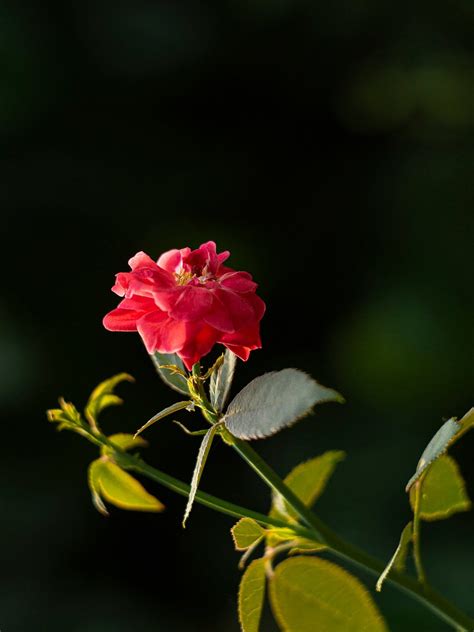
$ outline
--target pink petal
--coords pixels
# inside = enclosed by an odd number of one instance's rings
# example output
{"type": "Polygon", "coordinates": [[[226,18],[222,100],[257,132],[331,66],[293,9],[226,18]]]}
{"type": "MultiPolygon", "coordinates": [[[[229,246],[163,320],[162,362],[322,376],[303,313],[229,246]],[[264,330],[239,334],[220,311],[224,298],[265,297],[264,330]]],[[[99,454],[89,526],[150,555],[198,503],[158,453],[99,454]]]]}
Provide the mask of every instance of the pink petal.
{"type": "Polygon", "coordinates": [[[251,274],[244,272],[229,272],[219,278],[221,285],[235,292],[241,293],[254,292],[258,286],[252,279],[251,274]]]}
{"type": "Polygon", "coordinates": [[[129,259],[128,263],[131,269],[134,270],[141,267],[150,267],[152,268],[157,266],[156,262],[152,259],[147,254],[140,250],[136,255],[129,259]]]}
{"type": "Polygon", "coordinates": [[[189,285],[184,287],[183,291],[170,312],[170,316],[178,320],[189,321],[193,321],[201,319],[205,313],[209,310],[212,305],[212,295],[210,291],[204,288],[189,285]]]}
{"type": "Polygon", "coordinates": [[[186,339],[186,328],[185,324],[168,317],[166,313],[159,311],[155,311],[144,316],[137,322],[137,328],[144,342],[148,352],[150,354],[156,351],[163,353],[175,353],[181,349],[186,339]]]}
{"type": "Polygon", "coordinates": [[[137,331],[137,321],[150,312],[156,310],[156,306],[153,300],[140,297],[135,297],[132,299],[125,299],[121,301],[118,307],[107,314],[103,319],[103,324],[106,329],[110,331],[137,331]]]}
{"type": "Polygon", "coordinates": [[[177,249],[173,249],[164,253],[159,257],[158,262],[158,266],[170,273],[175,273],[179,272],[182,266],[182,252],[177,249]]]}

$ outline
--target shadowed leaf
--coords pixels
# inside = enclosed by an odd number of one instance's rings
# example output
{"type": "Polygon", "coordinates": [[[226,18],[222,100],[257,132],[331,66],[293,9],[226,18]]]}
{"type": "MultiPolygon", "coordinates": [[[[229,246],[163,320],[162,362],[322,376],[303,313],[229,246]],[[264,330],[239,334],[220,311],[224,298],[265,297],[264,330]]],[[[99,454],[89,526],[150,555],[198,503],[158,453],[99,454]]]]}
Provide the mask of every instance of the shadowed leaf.
{"type": "Polygon", "coordinates": [[[387,632],[387,627],[369,593],[359,581],[340,567],[318,557],[297,557],[287,559],[278,565],[270,582],[270,601],[274,615],[281,629],[287,632],[387,632]]]}
{"type": "Polygon", "coordinates": [[[344,402],[342,396],[333,390],[322,386],[305,373],[296,369],[286,369],[265,374],[253,380],[239,392],[229,405],[224,417],[225,424],[228,430],[235,436],[242,439],[254,439],[267,437],[292,424],[309,413],[316,404],[333,401],[344,402]]]}
{"type": "MultiPolygon", "coordinates": [[[[341,451],[329,451],[321,455],[298,465],[288,474],[284,480],[285,483],[307,507],[311,507],[322,494],[337,464],[345,458],[345,453],[341,451]]],[[[281,496],[275,495],[273,499],[272,509],[270,515],[274,517],[281,516],[289,516],[294,519],[298,517],[295,511],[289,507],[281,496]]]]}
{"type": "MultiPolygon", "coordinates": [[[[420,518],[429,521],[445,519],[458,512],[470,510],[471,502],[467,494],[464,480],[455,459],[448,455],[443,455],[432,463],[421,482],[420,503],[420,518]]],[[[415,491],[413,487],[410,491],[410,501],[413,508],[415,501],[415,491]]]]}
{"type": "Polygon", "coordinates": [[[185,374],[186,370],[182,361],[176,354],[163,354],[156,352],[150,356],[159,376],[167,386],[180,393],[189,396],[189,391],[185,377],[169,368],[161,368],[165,366],[175,366],[185,374]]]}

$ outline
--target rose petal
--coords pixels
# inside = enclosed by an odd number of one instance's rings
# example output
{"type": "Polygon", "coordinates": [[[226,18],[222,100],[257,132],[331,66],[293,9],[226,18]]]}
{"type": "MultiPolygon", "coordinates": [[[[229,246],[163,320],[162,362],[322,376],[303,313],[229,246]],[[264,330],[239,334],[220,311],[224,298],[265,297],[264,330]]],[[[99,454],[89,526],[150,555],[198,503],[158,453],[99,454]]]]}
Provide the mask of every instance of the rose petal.
{"type": "Polygon", "coordinates": [[[157,266],[156,262],[148,255],[144,251],[140,251],[133,256],[133,257],[129,259],[128,263],[131,269],[134,270],[141,267],[150,267],[152,268],[157,266]]]}
{"type": "Polygon", "coordinates": [[[232,272],[225,274],[219,278],[220,284],[226,288],[239,293],[255,292],[257,285],[252,279],[251,274],[244,272],[232,272]]]}
{"type": "Polygon", "coordinates": [[[205,355],[210,352],[217,340],[218,332],[211,327],[202,323],[201,324],[191,323],[186,323],[186,343],[178,354],[183,361],[187,369],[191,370],[193,365],[201,359],[205,355]]]}
{"type": "Polygon", "coordinates": [[[173,249],[166,252],[161,255],[158,260],[158,266],[170,273],[175,273],[179,272],[182,266],[182,251],[177,249],[173,249]]]}
{"type": "Polygon", "coordinates": [[[140,297],[135,297],[132,299],[125,299],[121,301],[118,307],[107,314],[103,319],[103,324],[106,329],[110,331],[137,331],[137,321],[142,318],[145,314],[156,310],[156,306],[153,300],[140,297]]]}
{"type": "Polygon", "coordinates": [[[137,324],[137,328],[144,342],[148,352],[150,354],[156,351],[163,353],[177,353],[182,347],[186,338],[186,328],[185,323],[169,318],[166,313],[159,311],[155,311],[142,317],[137,324]]]}
{"type": "Polygon", "coordinates": [[[232,315],[229,311],[228,307],[223,303],[215,292],[210,292],[212,296],[213,300],[212,306],[209,310],[203,317],[204,322],[213,327],[221,332],[235,332],[236,329],[232,315]]]}
{"type": "Polygon", "coordinates": [[[199,320],[211,308],[213,300],[211,292],[205,288],[188,285],[184,287],[183,291],[170,311],[170,316],[178,320],[189,321],[199,320]]]}

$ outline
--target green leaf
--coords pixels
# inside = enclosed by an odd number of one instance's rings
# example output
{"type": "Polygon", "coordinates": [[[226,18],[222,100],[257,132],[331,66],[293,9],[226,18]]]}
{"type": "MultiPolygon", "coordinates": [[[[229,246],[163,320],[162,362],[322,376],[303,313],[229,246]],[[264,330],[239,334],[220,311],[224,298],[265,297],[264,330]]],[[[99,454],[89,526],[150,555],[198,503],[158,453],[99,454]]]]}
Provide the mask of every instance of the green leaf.
{"type": "Polygon", "coordinates": [[[159,376],[167,386],[180,393],[189,396],[189,391],[186,379],[183,375],[168,368],[161,368],[164,366],[174,366],[185,375],[186,370],[182,361],[177,354],[163,354],[156,352],[150,356],[159,376]]]}
{"type": "Polygon", "coordinates": [[[100,497],[101,492],[99,478],[102,461],[103,460],[99,459],[94,461],[89,465],[88,472],[88,482],[91,493],[92,499],[93,504],[98,511],[103,515],[108,516],[109,514],[105,505],[102,500],[101,495],[100,497]]]}
{"type": "Polygon", "coordinates": [[[258,632],[264,600],[265,592],[265,560],[261,558],[252,562],[245,571],[243,575],[240,583],[238,599],[238,605],[239,619],[242,632],[258,632]]]}
{"type": "MultiPolygon", "coordinates": [[[[133,435],[125,433],[118,433],[109,436],[108,439],[112,444],[120,450],[126,451],[132,449],[136,448],[145,447],[149,444],[142,437],[134,437],[133,435]]],[[[101,449],[101,455],[107,455],[113,453],[113,449],[108,446],[103,446],[101,449]]]]}
{"type": "Polygon", "coordinates": [[[133,382],[134,378],[126,373],[120,373],[100,383],[93,391],[90,396],[84,412],[87,419],[93,426],[96,423],[100,412],[107,407],[121,404],[123,400],[113,393],[114,389],[120,382],[126,381],[133,382]]]}
{"type": "MultiPolygon", "coordinates": [[[[313,505],[323,492],[337,464],[345,458],[345,453],[342,451],[329,451],[321,455],[298,465],[288,474],[284,480],[285,484],[289,487],[304,504],[309,507],[313,505]]],[[[296,520],[298,516],[294,510],[290,508],[280,495],[275,495],[273,499],[273,503],[270,515],[274,517],[280,516],[284,517],[288,516],[296,520]]]]}
{"type": "Polygon", "coordinates": [[[96,507],[103,513],[105,508],[101,498],[121,509],[137,511],[158,512],[164,510],[164,505],[157,499],[146,491],[138,481],[111,461],[102,458],[93,462],[89,468],[89,483],[93,496],[93,501],[96,507]]]}
{"type": "Polygon", "coordinates": [[[191,483],[191,488],[189,494],[184,516],[182,523],[183,528],[184,528],[192,508],[197,490],[210,450],[214,436],[219,427],[217,424],[209,429],[203,439],[200,446],[195,466],[191,483]]]}
{"type": "Polygon", "coordinates": [[[397,571],[401,571],[404,570],[410,544],[413,538],[413,523],[409,522],[405,527],[402,532],[399,543],[395,552],[377,581],[376,590],[380,592],[385,581],[392,568],[397,571]]]}
{"type": "Polygon", "coordinates": [[[224,417],[225,424],[228,430],[235,436],[242,439],[254,439],[267,437],[292,424],[309,413],[316,404],[332,401],[343,402],[343,398],[335,391],[322,386],[305,373],[295,369],[286,369],[265,374],[253,380],[239,392],[230,404],[224,417]]]}
{"type": "Polygon", "coordinates": [[[327,545],[320,543],[305,538],[297,537],[293,542],[293,547],[289,550],[289,555],[304,554],[309,554],[321,551],[327,549],[327,545]]]}
{"type": "Polygon", "coordinates": [[[455,418],[451,418],[443,424],[439,430],[435,434],[430,441],[423,452],[416,469],[415,473],[409,481],[406,487],[407,493],[412,486],[420,477],[431,463],[440,456],[445,453],[462,426],[455,418]]]}
{"type": "Polygon", "coordinates": [[[281,629],[287,632],[387,632],[387,627],[369,593],[357,579],[338,566],[318,557],[297,557],[287,559],[278,565],[270,582],[270,601],[274,615],[281,629]]]}
{"type": "Polygon", "coordinates": [[[237,356],[232,352],[230,350],[226,349],[223,362],[217,371],[216,371],[211,375],[210,386],[210,398],[211,404],[216,411],[220,412],[224,409],[229,393],[233,379],[236,364],[237,360],[237,356]]]}
{"type": "Polygon", "coordinates": [[[134,436],[136,437],[140,434],[146,429],[158,421],[183,409],[193,410],[194,406],[193,402],[189,400],[185,401],[178,402],[164,409],[155,415],[150,419],[141,427],[137,431],[134,436]]]}
{"type": "MultiPolygon", "coordinates": [[[[420,511],[420,518],[429,521],[445,519],[458,512],[470,510],[471,502],[467,494],[464,480],[455,459],[448,455],[441,455],[429,468],[421,482],[420,511]]],[[[413,487],[410,491],[410,501],[413,509],[415,501],[415,491],[413,487]]]]}
{"type": "Polygon", "coordinates": [[[248,517],[244,517],[237,522],[231,529],[232,536],[236,550],[243,551],[262,539],[265,533],[265,529],[260,526],[256,521],[248,517]]]}

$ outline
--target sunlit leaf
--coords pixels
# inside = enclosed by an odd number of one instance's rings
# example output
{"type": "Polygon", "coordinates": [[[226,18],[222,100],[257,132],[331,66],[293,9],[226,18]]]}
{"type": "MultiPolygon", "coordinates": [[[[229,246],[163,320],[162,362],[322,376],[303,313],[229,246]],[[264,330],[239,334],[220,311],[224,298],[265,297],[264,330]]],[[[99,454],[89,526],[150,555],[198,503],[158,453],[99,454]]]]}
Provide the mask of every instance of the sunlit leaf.
{"type": "Polygon", "coordinates": [[[273,613],[281,629],[287,632],[387,632],[387,627],[369,593],[357,579],[338,566],[318,557],[296,557],[288,558],[277,566],[270,582],[270,599],[273,613]]]}
{"type": "Polygon", "coordinates": [[[166,385],[170,387],[174,390],[189,397],[189,390],[187,384],[186,378],[182,375],[168,368],[161,368],[164,366],[176,366],[181,372],[185,373],[186,370],[182,361],[177,354],[163,354],[156,352],[150,356],[160,377],[166,385]]]}
{"type": "MultiPolygon", "coordinates": [[[[284,480],[285,484],[289,487],[304,504],[309,507],[313,505],[323,492],[337,464],[345,458],[345,453],[342,451],[329,451],[321,455],[298,465],[288,474],[284,480]]],[[[271,513],[275,518],[279,515],[284,517],[289,516],[294,519],[297,519],[298,515],[284,500],[280,495],[274,495],[271,513]]]]}
{"type": "Polygon", "coordinates": [[[241,519],[231,528],[231,532],[235,547],[238,551],[243,551],[262,539],[265,533],[265,529],[260,526],[255,520],[246,517],[241,519]]]}
{"type": "Polygon", "coordinates": [[[85,408],[85,415],[89,422],[95,423],[101,411],[107,407],[114,405],[118,405],[122,403],[122,399],[113,393],[114,389],[120,382],[127,381],[132,382],[134,381],[133,377],[125,373],[121,373],[100,383],[93,391],[90,396],[87,404],[85,408]]]}
{"type": "Polygon", "coordinates": [[[238,603],[239,619],[242,632],[258,632],[263,605],[265,592],[265,560],[261,558],[253,561],[244,572],[240,583],[238,599],[238,603]]]}
{"type": "MultiPolygon", "coordinates": [[[[145,447],[149,444],[143,438],[139,437],[133,437],[135,436],[130,434],[124,433],[119,433],[108,436],[108,439],[112,444],[120,450],[127,451],[136,448],[145,447]]],[[[103,446],[101,450],[102,455],[106,455],[113,451],[113,449],[107,446],[103,446]]]]}
{"type": "Polygon", "coordinates": [[[413,525],[411,521],[405,527],[402,532],[399,543],[395,552],[377,581],[376,590],[380,593],[384,582],[392,569],[399,571],[404,570],[407,556],[408,555],[409,547],[413,537],[413,525]]]}
{"type": "Polygon", "coordinates": [[[186,401],[178,402],[162,410],[151,418],[141,427],[137,431],[134,436],[136,437],[140,434],[146,429],[158,421],[181,410],[186,409],[192,410],[194,406],[193,402],[189,400],[186,401]]]}
{"type": "Polygon", "coordinates": [[[342,396],[335,391],[322,386],[305,373],[295,369],[286,369],[265,374],[253,380],[239,392],[229,405],[224,417],[226,427],[235,436],[242,439],[254,439],[267,437],[292,424],[309,413],[316,404],[333,401],[344,402],[342,396]]]}
{"type": "Polygon", "coordinates": [[[237,357],[234,353],[227,349],[226,349],[223,362],[217,371],[216,371],[211,375],[210,384],[210,400],[214,409],[219,412],[223,410],[227,400],[230,390],[234,374],[237,358],[237,357]]]}
{"type": "Polygon", "coordinates": [[[182,523],[183,528],[184,528],[192,508],[200,480],[207,460],[214,436],[219,426],[215,425],[208,430],[201,443],[198,454],[195,466],[191,483],[191,488],[189,494],[184,516],[182,523]]]}
{"type": "Polygon", "coordinates": [[[453,418],[445,422],[432,438],[426,447],[418,463],[415,474],[411,478],[406,487],[407,493],[412,486],[420,477],[429,465],[439,457],[444,454],[455,437],[461,428],[461,424],[453,418]]]}
{"type": "Polygon", "coordinates": [[[102,458],[97,460],[92,463],[89,469],[89,482],[93,496],[94,503],[99,510],[102,503],[97,504],[97,497],[103,499],[119,508],[127,510],[153,512],[159,512],[164,509],[164,505],[157,499],[146,491],[142,485],[134,478],[114,463],[108,460],[102,458]]]}
{"type": "MultiPolygon", "coordinates": [[[[421,482],[420,501],[420,517],[424,520],[434,521],[447,518],[455,513],[470,510],[471,502],[467,494],[465,483],[456,461],[450,455],[441,455],[429,468],[421,482]]],[[[415,501],[415,491],[413,487],[410,491],[410,501],[413,508],[415,501]]]]}

